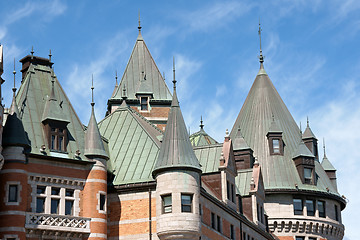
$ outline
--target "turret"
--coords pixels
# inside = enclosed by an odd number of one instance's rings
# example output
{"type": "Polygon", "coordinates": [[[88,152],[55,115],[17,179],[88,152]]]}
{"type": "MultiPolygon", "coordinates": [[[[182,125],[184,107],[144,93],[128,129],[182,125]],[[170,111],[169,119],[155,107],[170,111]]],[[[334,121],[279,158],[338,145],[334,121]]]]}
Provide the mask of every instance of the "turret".
{"type": "Polygon", "coordinates": [[[309,150],[306,146],[303,141],[301,141],[298,146],[298,147],[293,156],[293,160],[297,169],[300,178],[304,184],[309,184],[316,185],[315,170],[315,165],[314,161],[315,157],[314,156],[309,150]]]}
{"type": "Polygon", "coordinates": [[[91,106],[92,108],[89,123],[85,133],[85,144],[84,155],[89,159],[94,161],[94,164],[91,169],[86,182],[83,192],[83,203],[82,207],[83,211],[83,217],[87,217],[92,219],[90,224],[91,232],[94,236],[90,236],[89,239],[107,239],[107,199],[107,160],[110,158],[105,150],[102,138],[99,131],[94,112],[93,86],[92,87],[92,99],[91,106]]]}
{"type": "Polygon", "coordinates": [[[240,128],[238,128],[237,132],[234,139],[233,140],[233,148],[236,165],[237,170],[252,168],[253,166],[254,160],[253,151],[248,145],[242,135],[240,128]]]}
{"type": "Polygon", "coordinates": [[[335,188],[336,190],[337,188],[337,184],[336,169],[332,164],[328,158],[327,159],[325,148],[325,140],[324,143],[323,147],[324,151],[324,154],[323,159],[321,163],[322,166],[329,178],[331,182],[335,188]]]}
{"type": "Polygon", "coordinates": [[[309,119],[307,119],[307,126],[303,133],[302,138],[304,142],[308,149],[312,152],[315,157],[316,160],[319,161],[318,152],[318,148],[317,141],[318,141],[311,129],[309,125],[309,119]]]}
{"type": "Polygon", "coordinates": [[[174,81],[173,79],[174,88],[172,102],[167,124],[159,154],[154,168],[152,174],[156,181],[156,204],[157,226],[157,234],[160,239],[199,239],[201,222],[200,221],[199,203],[200,195],[200,183],[201,167],[193,151],[189,138],[185,123],[178,102],[176,91],[175,68],[174,69],[174,81]]]}

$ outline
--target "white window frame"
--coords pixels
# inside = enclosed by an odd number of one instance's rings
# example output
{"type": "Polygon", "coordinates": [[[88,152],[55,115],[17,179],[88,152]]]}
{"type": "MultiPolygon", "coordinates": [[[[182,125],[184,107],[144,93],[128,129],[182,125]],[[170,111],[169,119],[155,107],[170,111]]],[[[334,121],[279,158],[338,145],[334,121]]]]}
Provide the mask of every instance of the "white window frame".
{"type": "Polygon", "coordinates": [[[97,197],[98,203],[96,208],[100,214],[101,213],[106,214],[107,212],[107,196],[106,192],[102,191],[98,191],[96,195],[97,197]],[[100,210],[100,196],[101,194],[105,195],[105,197],[104,210],[100,210]]]}
{"type": "Polygon", "coordinates": [[[20,192],[22,191],[22,186],[20,182],[18,181],[7,181],[5,185],[5,194],[4,201],[5,205],[14,205],[18,206],[22,200],[20,196],[21,196],[20,192]],[[9,202],[9,186],[12,185],[17,185],[17,202],[9,202]]]}
{"type": "Polygon", "coordinates": [[[4,240],[6,240],[14,238],[17,240],[19,240],[21,239],[17,236],[19,235],[13,234],[5,234],[4,236],[4,240]]]}

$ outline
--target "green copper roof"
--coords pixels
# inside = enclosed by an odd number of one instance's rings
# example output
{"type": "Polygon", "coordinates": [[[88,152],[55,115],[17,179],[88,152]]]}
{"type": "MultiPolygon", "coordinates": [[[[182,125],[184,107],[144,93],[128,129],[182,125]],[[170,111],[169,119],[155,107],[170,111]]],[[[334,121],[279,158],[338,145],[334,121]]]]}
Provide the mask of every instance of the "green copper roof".
{"type": "Polygon", "coordinates": [[[243,136],[242,136],[240,128],[239,127],[236,133],[235,137],[233,141],[233,150],[241,150],[250,149],[249,145],[246,142],[243,136]]]}
{"type": "Polygon", "coordinates": [[[140,182],[153,181],[152,173],[160,148],[160,142],[158,136],[162,136],[162,132],[153,125],[138,113],[130,108],[125,104],[109,115],[98,124],[101,135],[108,139],[109,143],[108,144],[110,159],[108,162],[108,168],[115,176],[112,184],[117,185],[140,182]]]}
{"type": "Polygon", "coordinates": [[[250,169],[239,170],[235,179],[235,182],[241,196],[249,196],[250,190],[250,186],[253,170],[252,168],[250,169]]]}
{"type": "Polygon", "coordinates": [[[293,158],[296,158],[302,156],[302,157],[306,157],[315,158],[315,157],[311,151],[307,148],[303,141],[300,141],[300,142],[297,149],[296,150],[293,156],[293,158]]]}
{"type": "Polygon", "coordinates": [[[122,90],[125,83],[127,91],[127,97],[130,99],[136,99],[136,93],[144,91],[147,93],[152,93],[154,99],[159,100],[171,100],[172,98],[171,94],[163,78],[142,37],[140,33],[137,39],[133,50],[128,63],[121,80],[119,87],[116,88],[116,92],[111,99],[122,99],[122,90]],[[143,86],[142,82],[145,82],[145,86],[143,86]],[[147,79],[143,81],[145,77],[147,79]]]}
{"type": "Polygon", "coordinates": [[[333,193],[338,195],[337,191],[332,185],[324,170],[318,162],[315,163],[315,170],[318,177],[318,181],[317,186],[302,183],[292,158],[295,155],[302,138],[300,134],[300,130],[264,69],[261,68],[255,79],[253,84],[237,118],[230,135],[233,140],[236,135],[237,130],[240,126],[244,138],[249,146],[253,149],[254,153],[260,163],[262,170],[265,188],[266,190],[277,189],[295,189],[296,184],[299,189],[327,192],[327,188],[333,193]],[[282,138],[284,142],[284,156],[278,155],[271,155],[266,135],[271,127],[273,117],[282,132],[282,138]]]}
{"type": "Polygon", "coordinates": [[[76,151],[80,151],[80,160],[85,158],[83,154],[84,150],[84,128],[65,93],[56,77],[54,79],[54,92],[57,99],[57,104],[62,110],[62,119],[66,119],[70,122],[67,124],[68,138],[68,142],[65,153],[57,153],[49,151],[48,140],[44,131],[43,118],[44,109],[49,95],[51,95],[52,87],[52,83],[51,83],[53,72],[49,65],[52,65],[49,60],[33,56],[33,60],[28,56],[19,61],[24,62],[28,61],[32,62],[24,77],[16,97],[16,101],[20,108],[20,116],[31,143],[31,152],[37,154],[41,154],[40,149],[41,145],[45,145],[48,156],[54,156],[75,159],[79,159],[76,157],[76,151]]]}
{"type": "Polygon", "coordinates": [[[159,155],[154,168],[153,172],[153,176],[156,176],[159,172],[164,171],[171,169],[189,169],[201,172],[201,168],[199,162],[194,153],[192,146],[190,142],[189,137],[179,104],[177,97],[175,85],[175,79],[174,82],[174,89],[172,102],[170,111],[168,117],[167,125],[165,131],[159,155]]]}
{"type": "Polygon", "coordinates": [[[105,150],[103,143],[96,120],[94,112],[94,104],[92,101],[92,106],[91,115],[88,126],[85,133],[85,144],[84,155],[88,157],[98,157],[106,159],[110,158],[108,156],[108,155],[105,150]]]}
{"type": "Polygon", "coordinates": [[[324,154],[324,155],[323,159],[321,163],[321,165],[325,171],[336,171],[336,168],[335,168],[327,157],[325,153],[324,154]]]}
{"type": "Polygon", "coordinates": [[[202,168],[203,173],[208,173],[217,172],[219,171],[220,159],[221,154],[223,146],[222,144],[215,144],[211,145],[206,145],[195,147],[194,146],[194,151],[195,155],[199,161],[202,168]]]}
{"type": "Polygon", "coordinates": [[[206,145],[217,144],[218,142],[210,136],[201,128],[200,131],[194,133],[190,135],[190,141],[193,147],[202,146],[206,145]]]}

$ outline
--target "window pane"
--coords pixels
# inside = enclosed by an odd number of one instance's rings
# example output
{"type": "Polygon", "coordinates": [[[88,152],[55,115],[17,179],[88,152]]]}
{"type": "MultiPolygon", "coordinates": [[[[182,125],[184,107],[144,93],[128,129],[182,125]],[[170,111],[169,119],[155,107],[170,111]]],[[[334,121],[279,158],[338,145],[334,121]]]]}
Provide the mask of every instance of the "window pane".
{"type": "Polygon", "coordinates": [[[148,110],[148,104],[147,101],[148,103],[148,98],[146,97],[141,97],[141,110],[148,110]]]}
{"type": "Polygon", "coordinates": [[[314,216],[315,214],[315,207],[314,200],[306,200],[307,214],[309,216],[314,216]]]}
{"type": "Polygon", "coordinates": [[[74,190],[72,189],[66,189],[65,196],[69,197],[73,197],[74,195],[74,190]]]}
{"type": "Polygon", "coordinates": [[[304,168],[304,178],[307,179],[311,179],[312,178],[312,174],[310,173],[312,173],[312,169],[310,168],[304,168]]]}
{"type": "Polygon", "coordinates": [[[230,225],[230,239],[234,240],[235,238],[234,230],[234,226],[232,225],[230,225]]]}
{"type": "Polygon", "coordinates": [[[294,213],[296,215],[302,215],[303,213],[303,208],[302,199],[293,199],[294,213]]]}
{"type": "Polygon", "coordinates": [[[280,146],[279,139],[273,139],[273,152],[276,153],[280,153],[280,146]]]}
{"type": "Polygon", "coordinates": [[[217,231],[221,233],[222,231],[222,227],[221,220],[220,216],[217,216],[217,231]]]}
{"type": "Polygon", "coordinates": [[[16,185],[9,185],[9,189],[8,202],[17,202],[18,186],[16,185]]]}
{"type": "Polygon", "coordinates": [[[181,204],[182,212],[192,212],[192,195],[185,194],[181,194],[181,204]]]}
{"type": "Polygon", "coordinates": [[[53,135],[51,135],[51,149],[55,149],[55,136],[53,135]]]}
{"type": "Polygon", "coordinates": [[[73,203],[75,203],[71,200],[66,200],[65,203],[65,215],[73,215],[73,203]]]}
{"type": "Polygon", "coordinates": [[[59,195],[60,193],[60,188],[58,188],[52,187],[51,190],[51,195],[59,195]]]}
{"type": "Polygon", "coordinates": [[[42,213],[44,212],[44,208],[45,198],[39,198],[39,196],[36,200],[36,213],[42,213]]]}
{"type": "Polygon", "coordinates": [[[59,211],[59,205],[60,199],[51,199],[51,214],[57,214],[59,213],[58,209],[59,211]]]}
{"type": "Polygon", "coordinates": [[[339,221],[339,217],[338,206],[336,205],[334,205],[335,209],[335,220],[338,221],[339,221]]]}
{"type": "Polygon", "coordinates": [[[304,240],[306,238],[304,237],[300,236],[302,237],[296,237],[296,240],[304,240]]]}
{"type": "Polygon", "coordinates": [[[105,206],[106,198],[105,194],[100,194],[100,210],[103,210],[101,211],[105,210],[105,206]]]}
{"type": "Polygon", "coordinates": [[[46,187],[44,186],[37,186],[37,194],[45,194],[46,187]]]}
{"type": "Polygon", "coordinates": [[[318,207],[319,217],[326,217],[325,212],[325,202],[323,201],[318,201],[318,207]]]}
{"type": "Polygon", "coordinates": [[[59,138],[59,149],[58,150],[62,151],[63,149],[63,138],[61,135],[59,138]]]}
{"type": "Polygon", "coordinates": [[[215,224],[216,226],[215,221],[215,214],[213,213],[211,213],[211,226],[214,230],[215,228],[215,224]]]}
{"type": "Polygon", "coordinates": [[[168,196],[162,196],[163,206],[163,213],[171,213],[172,211],[172,200],[171,195],[166,195],[168,196]]]}

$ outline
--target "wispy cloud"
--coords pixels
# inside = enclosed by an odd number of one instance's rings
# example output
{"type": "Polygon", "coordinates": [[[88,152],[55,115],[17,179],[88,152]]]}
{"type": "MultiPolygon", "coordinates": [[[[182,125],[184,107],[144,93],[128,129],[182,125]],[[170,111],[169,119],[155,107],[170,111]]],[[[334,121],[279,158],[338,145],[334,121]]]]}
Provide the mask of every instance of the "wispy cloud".
{"type": "Polygon", "coordinates": [[[195,31],[209,31],[214,30],[220,27],[226,26],[227,24],[235,19],[240,16],[250,11],[254,5],[249,3],[245,4],[237,1],[227,1],[222,2],[217,2],[214,4],[206,6],[205,7],[186,14],[182,14],[182,18],[188,30],[195,31]]]}

